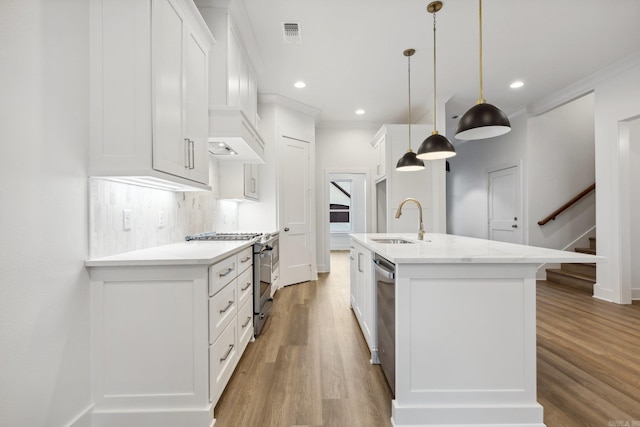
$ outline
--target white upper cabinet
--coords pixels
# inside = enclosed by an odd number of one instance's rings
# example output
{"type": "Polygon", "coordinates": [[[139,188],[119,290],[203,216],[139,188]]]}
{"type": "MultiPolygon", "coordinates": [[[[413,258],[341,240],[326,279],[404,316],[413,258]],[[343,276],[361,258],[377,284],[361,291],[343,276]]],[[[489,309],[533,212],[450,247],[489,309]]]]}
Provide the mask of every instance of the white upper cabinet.
{"type": "MultiPolygon", "coordinates": [[[[211,30],[217,42],[211,52],[210,63],[210,103],[209,116],[210,120],[209,143],[224,142],[238,154],[229,160],[251,163],[264,163],[264,142],[258,131],[259,119],[257,112],[257,78],[252,62],[228,9],[223,7],[200,6],[200,11],[205,21],[211,30]]],[[[221,161],[226,158],[221,156],[221,161]]]]}
{"type": "Polygon", "coordinates": [[[91,0],[91,142],[90,175],[180,191],[210,189],[207,146],[208,130],[208,70],[209,66],[208,53],[214,41],[193,3],[187,0],[91,0]]]}
{"type": "Polygon", "coordinates": [[[386,132],[378,132],[374,138],[371,142],[374,148],[375,154],[375,160],[374,171],[373,175],[376,182],[386,177],[387,172],[386,169],[386,156],[387,158],[386,141],[387,136],[386,132]]]}
{"type": "Polygon", "coordinates": [[[219,168],[220,178],[219,199],[227,199],[239,201],[249,200],[250,201],[259,201],[259,164],[246,164],[228,161],[230,162],[220,162],[219,168]]]}

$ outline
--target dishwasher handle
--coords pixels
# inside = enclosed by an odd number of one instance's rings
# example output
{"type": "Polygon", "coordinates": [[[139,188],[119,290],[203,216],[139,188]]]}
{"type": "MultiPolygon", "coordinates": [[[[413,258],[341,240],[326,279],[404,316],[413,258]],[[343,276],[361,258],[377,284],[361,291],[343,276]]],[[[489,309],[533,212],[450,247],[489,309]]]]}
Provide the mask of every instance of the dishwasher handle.
{"type": "Polygon", "coordinates": [[[374,259],[374,267],[377,273],[378,274],[379,274],[383,277],[390,280],[394,280],[395,278],[395,271],[391,270],[389,270],[383,265],[381,263],[378,259],[374,259]]]}

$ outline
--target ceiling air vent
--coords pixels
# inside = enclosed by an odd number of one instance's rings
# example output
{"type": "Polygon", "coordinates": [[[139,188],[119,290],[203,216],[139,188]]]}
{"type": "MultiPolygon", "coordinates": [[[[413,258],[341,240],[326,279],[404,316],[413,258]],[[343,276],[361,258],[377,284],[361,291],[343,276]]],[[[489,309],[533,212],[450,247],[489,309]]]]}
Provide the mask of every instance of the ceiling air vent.
{"type": "Polygon", "coordinates": [[[285,43],[301,43],[300,23],[295,22],[283,22],[284,39],[285,43]]]}

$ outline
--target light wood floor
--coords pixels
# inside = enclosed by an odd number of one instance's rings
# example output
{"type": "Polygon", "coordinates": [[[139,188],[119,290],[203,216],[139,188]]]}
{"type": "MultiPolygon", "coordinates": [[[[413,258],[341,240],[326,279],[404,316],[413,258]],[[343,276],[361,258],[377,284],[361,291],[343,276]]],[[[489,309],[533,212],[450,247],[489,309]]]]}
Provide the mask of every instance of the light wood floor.
{"type": "MultiPolygon", "coordinates": [[[[368,351],[354,316],[349,307],[349,277],[348,252],[333,252],[331,258],[331,274],[321,276],[319,280],[281,289],[277,292],[273,311],[261,336],[249,345],[215,410],[216,427],[285,427],[291,426],[390,427],[391,394],[379,366],[370,364],[368,351]]],[[[584,293],[558,288],[547,282],[538,282],[538,400],[545,409],[544,421],[548,427],[623,427],[640,427],[640,305],[621,306],[596,300],[584,293]]]]}

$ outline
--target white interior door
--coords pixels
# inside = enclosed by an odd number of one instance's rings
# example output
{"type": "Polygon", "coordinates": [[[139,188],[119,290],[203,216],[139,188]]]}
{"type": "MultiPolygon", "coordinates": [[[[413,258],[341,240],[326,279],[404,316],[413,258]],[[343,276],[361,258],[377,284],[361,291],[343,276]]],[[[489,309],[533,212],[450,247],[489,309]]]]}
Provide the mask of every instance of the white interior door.
{"type": "Polygon", "coordinates": [[[513,243],[522,243],[522,232],[520,226],[521,222],[520,193],[520,175],[518,166],[514,166],[503,169],[488,172],[489,191],[488,198],[489,239],[499,241],[513,243]]]}
{"type": "Polygon", "coordinates": [[[303,141],[282,137],[282,154],[281,183],[282,227],[280,235],[280,269],[282,286],[308,281],[312,279],[311,261],[312,257],[311,236],[311,223],[310,200],[311,196],[310,179],[310,166],[309,143],[303,141]]]}

